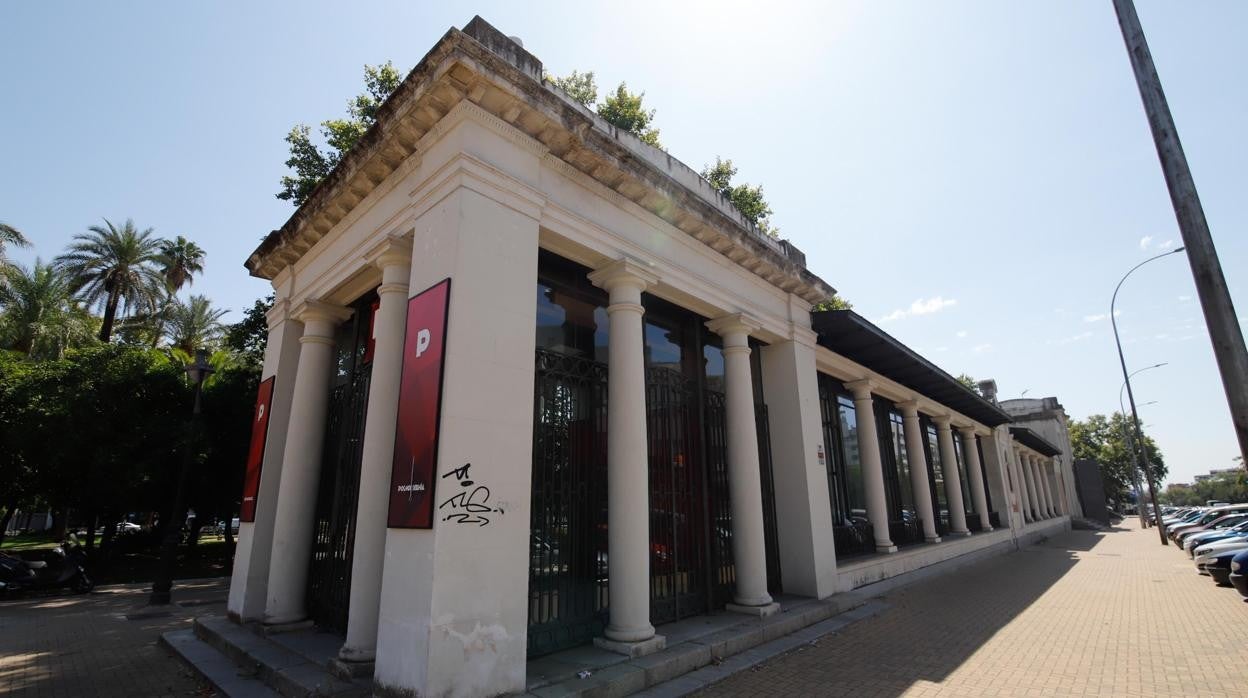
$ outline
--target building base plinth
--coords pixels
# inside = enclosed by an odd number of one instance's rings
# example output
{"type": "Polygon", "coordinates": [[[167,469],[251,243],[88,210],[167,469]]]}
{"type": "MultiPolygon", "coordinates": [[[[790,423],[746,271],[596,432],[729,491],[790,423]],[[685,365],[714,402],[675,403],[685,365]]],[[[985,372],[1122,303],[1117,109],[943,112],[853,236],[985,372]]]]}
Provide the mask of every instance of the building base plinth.
{"type": "Polygon", "coordinates": [[[945,535],[951,536],[964,537],[971,536],[973,534],[969,531],[952,531],[945,535]]]}
{"type": "Polygon", "coordinates": [[[925,542],[930,543],[940,543],[942,539],[938,536],[935,537],[925,538],[925,542]]]}
{"type": "Polygon", "coordinates": [[[314,628],[314,622],[310,619],[296,621],[268,624],[262,624],[260,628],[263,635],[270,635],[311,630],[314,628]]]}
{"type": "Polygon", "coordinates": [[[339,658],[335,658],[330,660],[328,667],[331,674],[340,678],[348,680],[359,678],[370,678],[373,676],[375,667],[373,660],[359,661],[350,661],[339,658]]]}
{"type": "Polygon", "coordinates": [[[726,610],[730,612],[754,616],[761,618],[765,618],[774,615],[780,611],[780,604],[775,602],[759,606],[748,606],[731,603],[726,604],[726,610]]]}
{"type": "Polygon", "coordinates": [[[895,545],[882,546],[877,544],[876,549],[876,553],[882,553],[889,554],[898,552],[898,547],[895,545]]]}
{"type": "Polygon", "coordinates": [[[599,648],[635,659],[661,651],[666,648],[666,638],[660,635],[656,635],[648,639],[634,642],[615,641],[604,637],[594,637],[594,645],[599,648]]]}

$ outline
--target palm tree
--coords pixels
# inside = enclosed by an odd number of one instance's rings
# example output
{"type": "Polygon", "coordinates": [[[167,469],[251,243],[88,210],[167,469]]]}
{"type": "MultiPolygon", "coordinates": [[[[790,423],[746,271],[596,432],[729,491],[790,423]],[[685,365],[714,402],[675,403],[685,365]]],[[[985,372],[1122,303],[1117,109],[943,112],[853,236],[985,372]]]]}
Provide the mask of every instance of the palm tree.
{"type": "Polygon", "coordinates": [[[213,308],[210,299],[201,295],[192,295],[187,302],[175,300],[169,307],[166,319],[171,346],[191,355],[197,348],[210,348],[218,342],[224,333],[224,326],[219,320],[229,311],[213,308]]]}
{"type": "Polygon", "coordinates": [[[56,259],[56,264],[70,277],[73,290],[90,306],[103,306],[103,320],[98,338],[106,342],[110,340],[119,305],[124,314],[136,307],[151,307],[165,283],[157,267],[161,242],[150,227],[140,232],[129,218],[120,229],[105,218],[106,227],[90,226],[87,233],[76,235],[67,252],[56,259]]]}
{"type": "Polygon", "coordinates": [[[0,346],[26,354],[32,359],[59,359],[67,348],[91,343],[98,321],[76,302],[72,293],[70,280],[55,267],[37,259],[32,269],[16,265],[2,271],[8,283],[0,292],[0,303],[4,304],[0,316],[0,346]]]}
{"type": "Polygon", "coordinates": [[[164,335],[167,316],[173,307],[175,295],[183,286],[193,284],[193,274],[202,273],[205,253],[198,245],[182,236],[177,236],[176,240],[161,240],[159,244],[160,250],[157,260],[165,285],[163,298],[153,304],[143,321],[149,327],[151,335],[151,345],[154,349],[164,335]]]}
{"type": "Polygon", "coordinates": [[[6,281],[5,276],[2,272],[12,266],[7,257],[5,250],[6,246],[21,247],[29,247],[31,242],[19,231],[6,223],[0,222],[0,288],[3,288],[6,281]]]}
{"type": "Polygon", "coordinates": [[[157,261],[163,276],[170,290],[175,293],[184,286],[193,283],[193,275],[203,272],[205,253],[197,244],[179,235],[173,240],[163,240],[159,242],[160,251],[157,261]]]}

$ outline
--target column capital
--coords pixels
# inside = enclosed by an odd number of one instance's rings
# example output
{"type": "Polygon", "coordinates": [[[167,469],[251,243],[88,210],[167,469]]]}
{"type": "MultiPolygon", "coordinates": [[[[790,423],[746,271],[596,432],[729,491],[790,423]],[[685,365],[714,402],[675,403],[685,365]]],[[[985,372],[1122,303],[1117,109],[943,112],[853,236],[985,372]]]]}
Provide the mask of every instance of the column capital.
{"type": "Polygon", "coordinates": [[[973,437],[977,435],[975,427],[972,425],[956,425],[955,428],[963,437],[973,437]]]}
{"type": "Polygon", "coordinates": [[[404,235],[390,234],[376,244],[365,254],[365,258],[370,264],[383,270],[387,267],[394,266],[410,266],[412,253],[412,242],[404,235]]]}
{"type": "Polygon", "coordinates": [[[623,258],[611,262],[590,273],[588,277],[592,284],[610,292],[615,288],[621,287],[634,289],[639,292],[658,283],[660,277],[641,263],[627,258],[623,258]]]}
{"type": "Polygon", "coordinates": [[[749,335],[761,329],[762,323],[749,315],[742,313],[735,313],[717,318],[706,322],[705,326],[711,331],[717,334],[724,339],[725,347],[734,345],[746,346],[749,335]]]}
{"type": "Polygon", "coordinates": [[[283,299],[276,299],[270,308],[265,312],[267,328],[272,330],[279,324],[292,318],[290,304],[289,300],[283,299]]]}
{"type": "Polygon", "coordinates": [[[314,299],[309,299],[298,304],[290,315],[306,325],[312,322],[321,321],[331,326],[336,325],[351,317],[353,312],[350,308],[314,299]]]}
{"type": "Polygon", "coordinates": [[[912,399],[903,402],[895,403],[901,412],[903,418],[918,418],[918,408],[919,404],[917,400],[912,399]]]}
{"type": "Polygon", "coordinates": [[[855,400],[862,400],[871,398],[873,389],[876,385],[868,378],[843,383],[844,386],[851,391],[855,400]]]}
{"type": "Polygon", "coordinates": [[[932,416],[932,420],[940,431],[951,431],[952,417],[946,413],[941,415],[936,415],[932,416]]]}

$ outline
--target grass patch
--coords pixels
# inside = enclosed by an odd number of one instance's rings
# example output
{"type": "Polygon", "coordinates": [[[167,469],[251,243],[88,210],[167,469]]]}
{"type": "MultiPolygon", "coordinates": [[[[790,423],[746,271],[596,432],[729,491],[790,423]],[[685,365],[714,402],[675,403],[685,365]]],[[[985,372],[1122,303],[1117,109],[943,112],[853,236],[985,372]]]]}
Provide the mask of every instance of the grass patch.
{"type": "Polygon", "coordinates": [[[0,549],[11,552],[30,551],[55,548],[60,542],[48,532],[20,534],[5,537],[3,543],[0,543],[0,549]]]}

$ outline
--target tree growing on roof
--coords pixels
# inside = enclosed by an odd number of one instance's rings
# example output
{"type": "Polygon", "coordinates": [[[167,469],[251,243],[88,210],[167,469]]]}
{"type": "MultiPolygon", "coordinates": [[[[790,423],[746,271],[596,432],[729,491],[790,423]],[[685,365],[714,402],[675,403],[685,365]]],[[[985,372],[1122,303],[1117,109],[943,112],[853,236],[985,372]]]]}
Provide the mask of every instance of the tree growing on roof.
{"type": "Polygon", "coordinates": [[[301,205],[375,122],[378,109],[402,82],[402,74],[388,61],[380,66],[365,65],[365,91],[348,102],[348,117],[328,120],[321,123],[320,133],[329,148],[323,150],[312,142],[310,127],[302,123],[294,126],[285,138],[290,148],[290,156],[285,164],[293,171],[281,178],[282,191],[276,194],[277,198],[291,201],[297,206],[301,205]]]}
{"type": "Polygon", "coordinates": [[[852,310],[853,306],[851,302],[841,297],[836,293],[830,297],[816,304],[812,308],[812,312],[826,311],[831,310],[852,310]]]}
{"type": "Polygon", "coordinates": [[[747,219],[772,238],[779,237],[779,228],[771,224],[770,217],[773,212],[765,198],[762,185],[752,186],[747,183],[733,184],[733,179],[738,171],[731,160],[724,160],[717,156],[715,166],[706,165],[700,175],[709,182],[713,189],[731,201],[735,208],[747,219]]]}
{"type": "Polygon", "coordinates": [[[564,78],[546,74],[546,80],[566,93],[575,101],[597,112],[607,122],[636,136],[645,143],[659,148],[663,147],[659,140],[659,130],[652,126],[655,113],[654,109],[646,110],[643,106],[644,93],[633,93],[628,90],[625,82],[621,82],[614,91],[608,94],[603,103],[599,103],[594,71],[581,72],[574,70],[564,78]]]}

